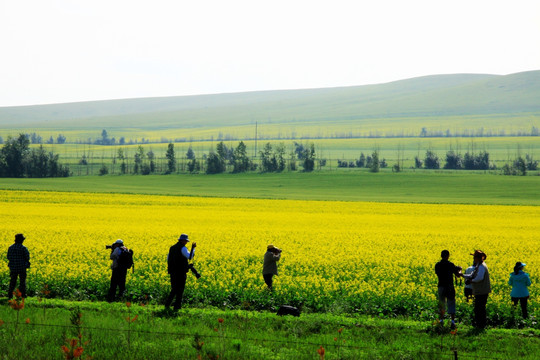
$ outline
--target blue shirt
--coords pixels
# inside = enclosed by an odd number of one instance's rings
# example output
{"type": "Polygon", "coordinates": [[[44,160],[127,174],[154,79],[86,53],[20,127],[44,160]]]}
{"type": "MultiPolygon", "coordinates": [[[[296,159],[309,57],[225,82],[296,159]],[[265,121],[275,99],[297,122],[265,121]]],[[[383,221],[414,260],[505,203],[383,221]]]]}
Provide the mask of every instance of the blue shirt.
{"type": "Polygon", "coordinates": [[[529,275],[521,270],[520,270],[517,275],[513,271],[510,276],[508,284],[512,286],[511,297],[517,298],[521,298],[529,296],[529,292],[527,287],[531,285],[531,281],[529,275]]]}
{"type": "Polygon", "coordinates": [[[9,262],[8,266],[12,272],[22,272],[26,270],[26,269],[30,267],[30,263],[29,261],[30,257],[28,249],[20,243],[15,243],[8,248],[7,257],[9,262]]]}

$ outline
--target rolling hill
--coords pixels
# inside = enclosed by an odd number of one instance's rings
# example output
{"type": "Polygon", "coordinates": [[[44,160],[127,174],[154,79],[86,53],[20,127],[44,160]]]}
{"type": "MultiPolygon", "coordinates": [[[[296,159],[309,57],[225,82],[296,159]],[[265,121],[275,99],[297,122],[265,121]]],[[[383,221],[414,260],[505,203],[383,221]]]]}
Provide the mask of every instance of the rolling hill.
{"type": "Polygon", "coordinates": [[[315,89],[268,91],[174,97],[130,99],[0,108],[0,128],[26,128],[99,129],[104,127],[113,128],[136,128],[148,130],[240,126],[261,122],[285,124],[305,124],[316,123],[330,125],[334,122],[376,121],[376,119],[402,119],[424,117],[440,117],[443,122],[450,116],[505,115],[540,112],[540,70],[506,75],[472,74],[434,75],[374,85],[315,89]]]}

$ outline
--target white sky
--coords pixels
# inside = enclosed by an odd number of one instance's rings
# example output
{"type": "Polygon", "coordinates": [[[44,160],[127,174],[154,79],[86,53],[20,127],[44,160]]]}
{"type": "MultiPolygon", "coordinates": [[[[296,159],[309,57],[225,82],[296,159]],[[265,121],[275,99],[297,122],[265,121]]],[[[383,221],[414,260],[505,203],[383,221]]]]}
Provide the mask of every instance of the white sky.
{"type": "Polygon", "coordinates": [[[424,75],[458,73],[480,73],[503,74],[540,69],[540,0],[331,0],[325,1],[305,0],[152,0],[146,1],[128,0],[0,0],[0,106],[8,106],[125,98],[186,95],[260,90],[329,87],[380,83],[424,75]]]}

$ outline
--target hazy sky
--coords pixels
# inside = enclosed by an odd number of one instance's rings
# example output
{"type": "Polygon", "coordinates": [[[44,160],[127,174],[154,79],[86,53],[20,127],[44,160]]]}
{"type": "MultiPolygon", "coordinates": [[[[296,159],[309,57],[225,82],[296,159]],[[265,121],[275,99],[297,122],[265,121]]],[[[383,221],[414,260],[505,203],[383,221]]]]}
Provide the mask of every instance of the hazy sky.
{"type": "Polygon", "coordinates": [[[0,0],[0,106],[6,106],[139,97],[169,96],[261,90],[327,87],[372,84],[432,74],[465,73],[505,74],[540,69],[540,0],[354,0],[349,1],[285,0],[260,1],[256,0],[152,0],[146,1],[126,0],[0,0]]]}

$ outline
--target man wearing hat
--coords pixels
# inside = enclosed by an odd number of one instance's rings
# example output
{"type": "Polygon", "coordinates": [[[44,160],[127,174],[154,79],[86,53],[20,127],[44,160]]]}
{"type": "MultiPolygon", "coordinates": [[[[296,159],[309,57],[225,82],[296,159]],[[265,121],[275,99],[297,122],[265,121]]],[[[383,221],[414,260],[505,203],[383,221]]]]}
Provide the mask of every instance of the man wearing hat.
{"type": "Polygon", "coordinates": [[[488,296],[491,291],[490,277],[488,268],[484,262],[487,256],[482,250],[474,250],[473,256],[475,267],[474,271],[470,274],[462,274],[466,281],[471,283],[473,288],[473,294],[475,298],[474,303],[474,307],[475,327],[482,329],[486,327],[487,319],[486,308],[488,296]]]}
{"type": "Polygon", "coordinates": [[[275,246],[271,244],[267,246],[267,251],[264,256],[263,269],[262,273],[265,282],[269,290],[272,290],[273,280],[273,276],[278,274],[277,263],[280,259],[282,250],[275,247],[275,246]]]}
{"type": "Polygon", "coordinates": [[[529,291],[527,287],[531,285],[531,281],[529,275],[522,270],[527,264],[518,261],[514,267],[514,272],[511,273],[508,284],[512,286],[511,297],[514,307],[516,307],[519,300],[521,306],[523,318],[528,318],[527,302],[529,297],[529,291]]]}
{"type": "Polygon", "coordinates": [[[10,270],[10,280],[8,294],[8,299],[11,299],[17,283],[17,278],[19,278],[19,290],[23,298],[26,298],[26,278],[27,276],[26,269],[30,267],[30,255],[28,249],[22,244],[25,238],[21,233],[15,235],[15,243],[8,248],[7,256],[8,262],[9,260],[8,266],[10,270]]]}
{"type": "Polygon", "coordinates": [[[118,265],[118,261],[120,254],[124,251],[129,251],[124,245],[123,239],[117,239],[113,244],[111,248],[111,252],[110,259],[112,260],[111,267],[112,271],[110,287],[107,297],[107,302],[113,302],[115,298],[116,294],[116,289],[119,288],[119,297],[122,297],[125,290],[126,284],[127,268],[118,265]]]}
{"type": "Polygon", "coordinates": [[[165,302],[165,307],[169,308],[174,298],[176,302],[172,303],[174,311],[180,309],[182,305],[182,299],[186,281],[187,279],[187,273],[189,270],[189,266],[188,261],[193,259],[196,246],[196,242],[192,243],[191,251],[188,251],[186,244],[190,241],[187,234],[181,234],[176,244],[170,247],[168,258],[168,272],[170,276],[171,288],[170,293],[165,302]]]}

